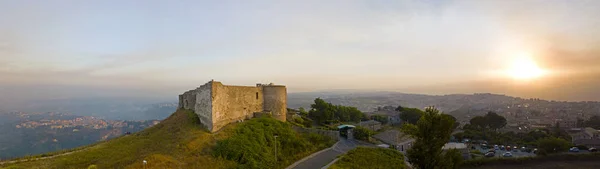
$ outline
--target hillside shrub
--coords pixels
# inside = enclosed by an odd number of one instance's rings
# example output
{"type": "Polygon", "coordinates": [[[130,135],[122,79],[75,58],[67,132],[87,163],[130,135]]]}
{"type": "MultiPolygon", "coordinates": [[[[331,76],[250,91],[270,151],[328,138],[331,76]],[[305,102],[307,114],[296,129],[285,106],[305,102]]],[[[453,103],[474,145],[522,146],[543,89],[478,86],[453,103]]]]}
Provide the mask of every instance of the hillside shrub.
{"type": "Polygon", "coordinates": [[[366,128],[359,126],[357,126],[357,127],[353,129],[353,135],[355,139],[366,141],[369,141],[369,139],[374,133],[374,132],[366,128]]]}
{"type": "Polygon", "coordinates": [[[471,160],[464,161],[461,166],[463,168],[476,168],[482,166],[491,166],[510,165],[514,168],[514,165],[520,165],[532,163],[540,163],[556,161],[595,161],[600,160],[600,153],[588,153],[586,154],[553,154],[546,156],[527,157],[513,158],[482,158],[471,160]]]}
{"type": "Polygon", "coordinates": [[[218,141],[213,150],[213,156],[223,158],[237,162],[238,164],[237,168],[283,168],[295,161],[317,150],[330,146],[332,142],[330,138],[324,136],[312,134],[300,134],[294,131],[290,125],[271,118],[259,118],[250,120],[237,126],[232,136],[226,139],[218,141]],[[277,160],[275,157],[275,147],[277,147],[277,160]],[[276,134],[279,137],[275,138],[276,134]]]}
{"type": "Polygon", "coordinates": [[[395,150],[382,148],[375,148],[359,147],[350,151],[346,154],[341,157],[339,161],[338,161],[329,168],[331,169],[404,169],[406,168],[404,160],[402,153],[395,150]]]}
{"type": "MultiPolygon", "coordinates": [[[[227,131],[222,131],[218,134],[213,135],[203,128],[197,115],[193,111],[183,110],[179,110],[168,118],[154,126],[137,133],[116,138],[83,148],[77,148],[77,152],[52,158],[18,163],[11,166],[17,168],[47,168],[70,169],[84,169],[93,165],[99,168],[142,168],[142,161],[147,159],[149,165],[165,163],[174,164],[164,168],[212,168],[210,169],[230,168],[234,167],[236,163],[222,159],[213,158],[210,154],[204,154],[204,150],[209,150],[214,139],[227,131]],[[194,140],[201,140],[203,143],[192,146],[186,146],[194,140]],[[159,157],[155,154],[159,154],[161,158],[151,158],[154,157],[159,157]]],[[[0,164],[0,168],[6,167],[0,164]]]]}
{"type": "Polygon", "coordinates": [[[549,137],[550,138],[546,138],[538,140],[537,145],[538,143],[538,150],[539,148],[540,152],[544,152],[548,154],[551,154],[563,152],[569,151],[568,150],[571,145],[571,143],[563,139],[559,138],[549,137]]]}

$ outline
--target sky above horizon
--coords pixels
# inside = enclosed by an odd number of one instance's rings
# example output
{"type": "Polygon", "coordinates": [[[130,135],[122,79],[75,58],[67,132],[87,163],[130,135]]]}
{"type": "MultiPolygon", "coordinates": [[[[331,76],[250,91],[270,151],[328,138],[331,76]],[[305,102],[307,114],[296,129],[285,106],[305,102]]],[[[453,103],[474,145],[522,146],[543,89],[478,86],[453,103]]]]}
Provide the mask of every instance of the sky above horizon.
{"type": "Polygon", "coordinates": [[[150,95],[173,96],[198,86],[212,79],[228,84],[247,85],[270,82],[287,85],[290,92],[318,91],[346,89],[392,91],[434,94],[490,92],[525,97],[537,97],[562,100],[600,100],[600,49],[600,0],[559,0],[454,1],[432,0],[366,1],[145,1],[16,1],[0,0],[0,90],[6,98],[18,95],[25,99],[41,97],[78,96],[94,94],[138,96],[150,95]],[[516,80],[501,73],[513,65],[514,60],[525,54],[546,72],[544,76],[523,80],[516,80]],[[30,93],[21,95],[23,90],[30,93]]]}

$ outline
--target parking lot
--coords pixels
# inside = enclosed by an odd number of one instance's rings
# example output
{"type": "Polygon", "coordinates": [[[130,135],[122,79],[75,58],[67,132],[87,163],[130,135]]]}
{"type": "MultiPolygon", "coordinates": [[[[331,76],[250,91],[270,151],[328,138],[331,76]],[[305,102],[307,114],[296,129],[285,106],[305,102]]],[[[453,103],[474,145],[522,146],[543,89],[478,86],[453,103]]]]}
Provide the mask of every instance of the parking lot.
{"type": "MultiPolygon", "coordinates": [[[[513,157],[514,158],[522,157],[526,157],[537,156],[533,153],[530,153],[519,150],[515,151],[510,151],[512,153],[513,157]]],[[[481,148],[481,146],[477,145],[476,144],[475,148],[484,154],[488,152],[490,149],[481,148]]],[[[509,152],[509,151],[503,150],[496,150],[495,156],[498,157],[502,157],[502,156],[505,152],[509,152]]]]}

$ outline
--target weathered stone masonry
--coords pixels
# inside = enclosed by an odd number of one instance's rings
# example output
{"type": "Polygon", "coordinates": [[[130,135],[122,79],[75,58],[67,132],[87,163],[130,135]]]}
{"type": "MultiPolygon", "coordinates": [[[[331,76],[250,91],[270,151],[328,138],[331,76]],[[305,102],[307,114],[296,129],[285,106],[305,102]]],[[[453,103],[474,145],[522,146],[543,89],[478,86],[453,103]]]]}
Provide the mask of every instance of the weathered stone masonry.
{"type": "Polygon", "coordinates": [[[262,113],[266,112],[271,113],[273,117],[281,121],[286,121],[287,107],[287,92],[286,87],[282,85],[264,84],[258,84],[255,86],[232,86],[224,85],[220,82],[216,81],[211,81],[193,90],[191,90],[179,95],[179,108],[184,109],[193,110],[199,117],[202,124],[206,126],[209,131],[214,132],[219,130],[226,125],[230,123],[251,118],[254,116],[254,113],[262,113]]]}

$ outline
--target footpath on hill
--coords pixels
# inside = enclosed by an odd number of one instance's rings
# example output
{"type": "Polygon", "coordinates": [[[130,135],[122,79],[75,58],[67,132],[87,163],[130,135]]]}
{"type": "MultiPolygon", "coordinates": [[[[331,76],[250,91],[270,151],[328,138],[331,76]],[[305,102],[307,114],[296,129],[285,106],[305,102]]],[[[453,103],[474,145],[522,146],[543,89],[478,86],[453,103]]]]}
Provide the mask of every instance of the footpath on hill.
{"type": "Polygon", "coordinates": [[[34,158],[23,159],[19,159],[15,160],[7,161],[0,162],[0,165],[8,164],[12,164],[20,162],[36,161],[39,160],[49,159],[62,156],[71,154],[77,152],[79,152],[84,150],[86,149],[80,149],[82,150],[77,150],[63,153],[61,154],[57,154],[50,156],[34,158]]]}

